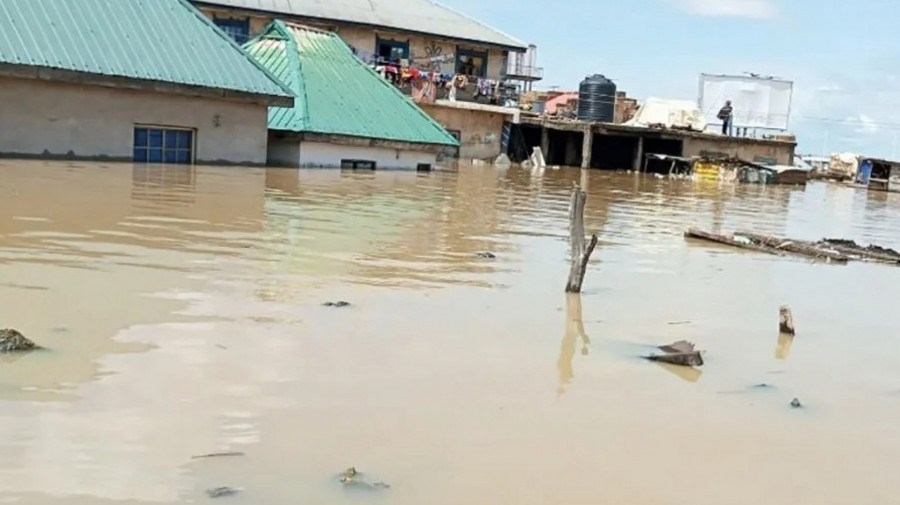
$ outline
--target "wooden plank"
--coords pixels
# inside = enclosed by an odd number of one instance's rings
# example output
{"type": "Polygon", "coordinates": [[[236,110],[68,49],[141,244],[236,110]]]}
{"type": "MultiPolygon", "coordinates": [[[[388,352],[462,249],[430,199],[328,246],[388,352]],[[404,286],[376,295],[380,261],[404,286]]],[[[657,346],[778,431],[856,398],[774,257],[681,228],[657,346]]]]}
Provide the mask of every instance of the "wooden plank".
{"type": "Polygon", "coordinates": [[[761,245],[816,259],[831,261],[839,263],[847,263],[851,258],[839,252],[831,251],[807,242],[782,238],[743,231],[738,231],[733,235],[745,237],[761,245]]]}

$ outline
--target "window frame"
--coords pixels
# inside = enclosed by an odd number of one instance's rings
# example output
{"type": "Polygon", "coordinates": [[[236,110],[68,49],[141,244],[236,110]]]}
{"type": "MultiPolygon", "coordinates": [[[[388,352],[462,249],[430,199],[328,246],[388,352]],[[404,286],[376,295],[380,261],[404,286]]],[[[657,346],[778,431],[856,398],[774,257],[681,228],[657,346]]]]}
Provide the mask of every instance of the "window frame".
{"type": "Polygon", "coordinates": [[[341,169],[366,170],[377,170],[377,165],[376,161],[372,160],[352,159],[341,159],[340,165],[341,169]]]}
{"type": "Polygon", "coordinates": [[[152,164],[194,165],[195,161],[197,130],[192,128],[146,124],[134,124],[132,132],[132,163],[152,164]],[[143,137],[143,143],[138,142],[143,137]],[[158,143],[153,139],[158,139],[158,143]],[[173,142],[175,146],[170,146],[173,142]]]}
{"type": "Polygon", "coordinates": [[[402,56],[399,60],[409,60],[410,56],[410,40],[405,41],[386,38],[382,38],[376,35],[376,41],[374,55],[378,63],[390,63],[393,61],[382,61],[382,57],[380,54],[382,45],[388,46],[393,49],[398,48],[402,50],[402,56]]]}
{"type": "Polygon", "coordinates": [[[249,17],[239,18],[220,18],[214,16],[212,21],[218,28],[224,32],[239,45],[243,44],[250,39],[250,21],[249,17]],[[244,40],[239,40],[235,35],[234,31],[239,31],[244,40]]]}
{"type": "Polygon", "coordinates": [[[482,58],[482,63],[479,68],[476,68],[476,73],[469,77],[474,77],[484,79],[488,78],[487,74],[489,65],[489,50],[483,50],[467,49],[461,46],[456,46],[455,64],[454,69],[457,74],[461,73],[462,57],[471,58],[482,58]]]}

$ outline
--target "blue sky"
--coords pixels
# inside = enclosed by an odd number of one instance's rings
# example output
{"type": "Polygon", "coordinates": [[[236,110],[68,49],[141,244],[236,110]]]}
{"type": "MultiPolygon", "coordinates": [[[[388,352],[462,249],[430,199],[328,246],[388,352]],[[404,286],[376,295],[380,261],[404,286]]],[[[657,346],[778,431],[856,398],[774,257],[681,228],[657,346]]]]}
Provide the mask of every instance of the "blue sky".
{"type": "Polygon", "coordinates": [[[577,89],[578,82],[588,74],[601,73],[616,80],[620,89],[639,99],[651,96],[697,100],[699,73],[728,74],[748,71],[795,81],[790,130],[798,136],[800,153],[859,152],[875,156],[900,158],[900,39],[897,0],[856,0],[852,2],[832,0],[571,0],[552,2],[533,0],[438,0],[515,37],[538,45],[539,63],[545,70],[545,79],[539,86],[577,89]]]}

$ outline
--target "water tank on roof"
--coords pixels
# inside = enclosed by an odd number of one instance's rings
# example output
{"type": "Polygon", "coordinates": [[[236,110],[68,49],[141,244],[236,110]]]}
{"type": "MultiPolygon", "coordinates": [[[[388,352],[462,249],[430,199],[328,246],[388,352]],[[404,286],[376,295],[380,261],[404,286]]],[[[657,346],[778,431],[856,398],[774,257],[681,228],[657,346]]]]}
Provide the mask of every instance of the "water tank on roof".
{"type": "Polygon", "coordinates": [[[577,116],[579,120],[595,122],[613,122],[615,116],[616,84],[602,75],[596,74],[586,78],[580,83],[577,116]]]}

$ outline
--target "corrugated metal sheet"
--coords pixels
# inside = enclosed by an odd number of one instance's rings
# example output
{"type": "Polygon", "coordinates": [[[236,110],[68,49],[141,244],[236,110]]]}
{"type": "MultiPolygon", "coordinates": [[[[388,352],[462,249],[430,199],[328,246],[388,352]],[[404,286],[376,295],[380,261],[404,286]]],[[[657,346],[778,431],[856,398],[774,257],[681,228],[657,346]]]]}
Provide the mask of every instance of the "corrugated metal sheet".
{"type": "Polygon", "coordinates": [[[229,90],[269,96],[291,97],[290,92],[237,46],[222,32],[185,0],[0,0],[0,63],[66,70],[86,73],[229,90]]]}
{"type": "Polygon", "coordinates": [[[260,36],[246,43],[245,49],[292,90],[296,95],[294,108],[269,107],[269,128],[275,130],[341,135],[408,142],[457,146],[459,142],[407,97],[354,55],[349,48],[336,34],[275,21],[260,36]]]}
{"type": "Polygon", "coordinates": [[[430,0],[193,0],[198,4],[214,5],[255,10],[294,16],[348,22],[442,36],[455,39],[486,43],[526,51],[527,44],[465,15],[430,0]]]}

